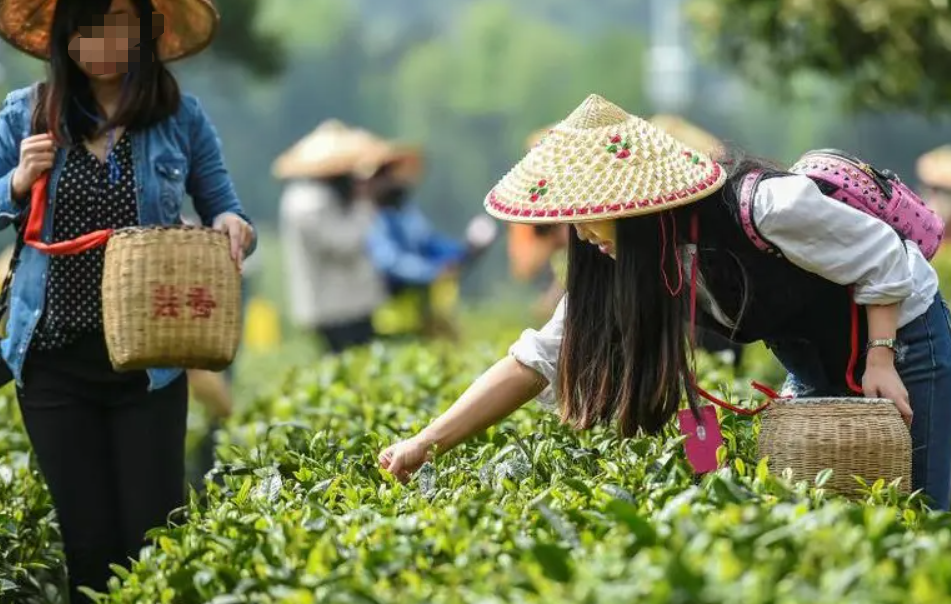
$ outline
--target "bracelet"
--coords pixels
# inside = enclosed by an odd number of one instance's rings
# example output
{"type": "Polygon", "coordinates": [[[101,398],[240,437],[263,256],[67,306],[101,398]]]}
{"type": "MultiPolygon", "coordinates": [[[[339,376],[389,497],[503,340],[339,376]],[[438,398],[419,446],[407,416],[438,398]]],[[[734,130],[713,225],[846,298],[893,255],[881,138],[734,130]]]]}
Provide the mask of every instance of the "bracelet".
{"type": "Polygon", "coordinates": [[[881,347],[888,348],[895,352],[897,348],[897,342],[895,338],[888,338],[886,339],[878,339],[869,341],[866,348],[866,352],[867,352],[874,348],[881,347]]]}

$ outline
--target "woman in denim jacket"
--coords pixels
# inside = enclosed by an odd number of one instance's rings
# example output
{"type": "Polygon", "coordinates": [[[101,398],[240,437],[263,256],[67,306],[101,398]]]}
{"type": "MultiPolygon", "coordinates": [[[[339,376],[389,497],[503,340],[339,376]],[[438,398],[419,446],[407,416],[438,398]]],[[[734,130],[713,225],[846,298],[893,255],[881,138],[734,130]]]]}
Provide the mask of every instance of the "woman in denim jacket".
{"type": "MultiPolygon", "coordinates": [[[[204,225],[228,233],[237,264],[253,249],[254,232],[242,209],[225,166],[217,134],[195,98],[182,94],[164,63],[199,52],[210,42],[219,16],[209,0],[94,0],[53,2],[1,0],[0,35],[20,50],[49,61],[49,75],[45,83],[9,94],[0,113],[0,228],[21,222],[28,211],[31,186],[48,172],[47,211],[42,237],[45,242],[65,241],[98,229],[179,224],[184,194],[191,196],[204,225]]],[[[73,602],[80,601],[79,586],[103,591],[110,573],[109,566],[137,555],[148,529],[165,524],[169,513],[184,503],[184,447],[188,386],[181,370],[116,373],[109,362],[102,329],[100,288],[104,253],[101,248],[73,256],[51,257],[26,245],[15,268],[2,353],[15,378],[24,421],[53,498],[63,534],[73,602]]]]}

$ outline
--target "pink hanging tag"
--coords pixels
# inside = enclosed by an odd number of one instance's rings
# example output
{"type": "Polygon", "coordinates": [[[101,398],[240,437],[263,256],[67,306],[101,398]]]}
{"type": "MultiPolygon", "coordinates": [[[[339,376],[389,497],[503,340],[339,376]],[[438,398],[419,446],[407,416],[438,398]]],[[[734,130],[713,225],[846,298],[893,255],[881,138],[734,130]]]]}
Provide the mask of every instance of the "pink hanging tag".
{"type": "Polygon", "coordinates": [[[687,459],[697,474],[701,474],[714,471],[718,468],[717,455],[717,449],[724,442],[714,406],[705,406],[700,409],[701,422],[699,426],[694,414],[688,409],[678,413],[680,431],[688,437],[684,443],[687,459]]]}

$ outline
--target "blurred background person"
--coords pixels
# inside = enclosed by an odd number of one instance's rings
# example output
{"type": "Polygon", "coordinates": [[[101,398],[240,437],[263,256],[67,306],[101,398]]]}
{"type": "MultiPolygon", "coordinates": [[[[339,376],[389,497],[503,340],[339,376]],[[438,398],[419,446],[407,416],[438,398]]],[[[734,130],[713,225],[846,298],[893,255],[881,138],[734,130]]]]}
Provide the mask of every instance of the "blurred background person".
{"type": "MultiPolygon", "coordinates": [[[[16,244],[9,245],[0,252],[0,283],[4,283],[3,288],[6,296],[9,296],[7,277],[12,277],[12,273],[16,244]]],[[[0,359],[0,387],[4,386],[13,381],[13,375],[11,370],[4,360],[0,359]]]]}
{"type": "Polygon", "coordinates": [[[533,305],[533,313],[537,319],[546,320],[551,316],[564,294],[564,264],[570,230],[560,225],[539,225],[513,224],[508,227],[508,250],[510,273],[515,280],[521,282],[534,282],[541,289],[541,293],[533,305]]]}
{"type": "MultiPolygon", "coordinates": [[[[564,294],[564,284],[566,253],[570,235],[570,228],[564,225],[534,225],[513,223],[508,226],[508,254],[510,274],[518,282],[535,282],[543,292],[538,298],[533,306],[533,313],[537,319],[548,321],[564,294]]],[[[526,151],[535,146],[549,131],[550,127],[534,131],[525,142],[526,151]]]]}
{"type": "Polygon", "coordinates": [[[951,217],[951,145],[944,145],[920,156],[916,163],[917,176],[920,183],[921,196],[925,203],[945,221],[946,227],[943,242],[932,262],[939,277],[939,286],[945,299],[951,298],[951,246],[946,244],[951,236],[951,226],[947,226],[951,217]]]}
{"type": "Polygon", "coordinates": [[[391,299],[376,315],[374,325],[379,334],[392,337],[420,335],[431,337],[457,337],[457,331],[452,321],[451,312],[455,304],[460,273],[482,255],[496,238],[497,226],[490,218],[480,215],[469,223],[464,241],[438,232],[412,198],[413,190],[423,174],[423,161],[420,149],[394,143],[392,152],[383,158],[368,179],[369,191],[378,209],[367,247],[373,265],[384,280],[391,299]]]}
{"type": "Polygon", "coordinates": [[[372,314],[387,298],[384,284],[367,254],[368,240],[377,218],[375,206],[364,194],[364,188],[355,175],[361,164],[385,153],[387,144],[367,131],[352,128],[337,120],[328,120],[277,158],[272,167],[273,175],[285,184],[280,203],[280,233],[283,250],[291,316],[296,324],[321,336],[332,353],[340,353],[352,347],[368,344],[374,337],[372,314]]]}
{"type": "MultiPolygon", "coordinates": [[[[925,201],[947,224],[951,219],[951,145],[944,145],[921,156],[917,162],[917,175],[922,187],[922,197],[925,201]]],[[[951,233],[946,230],[945,238],[951,237],[951,233]]]]}

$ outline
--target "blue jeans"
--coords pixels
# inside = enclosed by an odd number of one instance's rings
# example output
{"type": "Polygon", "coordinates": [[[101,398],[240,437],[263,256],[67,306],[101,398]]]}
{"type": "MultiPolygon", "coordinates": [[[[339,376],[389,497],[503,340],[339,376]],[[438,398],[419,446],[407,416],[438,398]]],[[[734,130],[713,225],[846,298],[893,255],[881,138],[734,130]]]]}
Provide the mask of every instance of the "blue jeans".
{"type": "MultiPolygon", "coordinates": [[[[911,429],[913,445],[912,464],[912,489],[921,489],[932,499],[935,507],[947,511],[951,502],[951,315],[947,306],[938,294],[928,311],[898,331],[899,353],[896,357],[896,369],[909,394],[910,402],[914,415],[911,429]]],[[[769,344],[770,348],[789,373],[782,393],[800,397],[813,396],[840,396],[849,394],[835,391],[820,365],[811,344],[803,339],[769,344]]]]}

